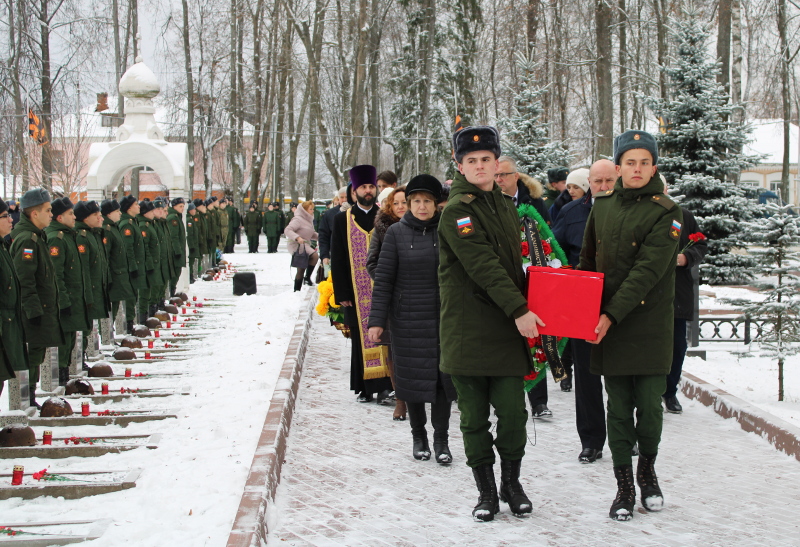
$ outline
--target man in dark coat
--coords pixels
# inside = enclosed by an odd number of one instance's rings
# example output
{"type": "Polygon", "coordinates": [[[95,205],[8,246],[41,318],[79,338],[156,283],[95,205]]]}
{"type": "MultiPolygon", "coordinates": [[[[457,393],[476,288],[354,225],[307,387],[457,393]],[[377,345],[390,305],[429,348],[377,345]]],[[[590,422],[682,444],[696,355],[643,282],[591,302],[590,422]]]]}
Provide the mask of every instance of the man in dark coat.
{"type": "Polygon", "coordinates": [[[344,306],[345,322],[350,329],[352,345],[351,360],[350,389],[358,393],[358,402],[368,402],[373,400],[373,394],[377,393],[379,403],[386,399],[391,389],[391,381],[388,376],[380,377],[381,372],[376,370],[376,377],[366,379],[364,347],[363,339],[366,334],[361,327],[361,322],[367,320],[354,305],[369,303],[371,299],[371,281],[367,294],[364,287],[355,287],[353,281],[354,269],[363,269],[366,276],[366,259],[368,250],[369,236],[373,229],[375,217],[379,209],[376,204],[376,169],[369,165],[355,166],[350,170],[349,177],[357,197],[357,203],[348,211],[341,212],[334,217],[333,229],[331,239],[331,268],[336,302],[344,306]],[[350,245],[358,234],[363,236],[362,246],[351,254],[350,245]],[[365,290],[363,295],[358,289],[365,290]]]}
{"type": "Polygon", "coordinates": [[[13,200],[8,201],[8,211],[13,223],[12,230],[20,218],[20,213],[19,204],[13,200]]]}
{"type": "Polygon", "coordinates": [[[77,338],[76,333],[90,330],[87,309],[87,294],[90,295],[91,283],[88,255],[85,248],[80,252],[76,243],[74,227],[75,223],[74,207],[68,197],[55,200],[51,203],[53,218],[50,224],[45,229],[50,258],[53,263],[55,275],[59,290],[59,311],[61,326],[65,336],[65,343],[58,346],[59,385],[65,386],[69,378],[69,368],[77,338]]]}
{"type": "Polygon", "coordinates": [[[249,253],[258,253],[259,241],[259,235],[263,224],[262,215],[257,211],[255,203],[251,203],[244,219],[244,227],[246,236],[248,243],[249,253]]]}
{"type": "Polygon", "coordinates": [[[61,346],[65,341],[59,318],[59,296],[54,265],[51,260],[44,230],[49,224],[52,218],[52,214],[49,194],[43,188],[35,188],[25,193],[20,200],[22,212],[20,220],[12,231],[11,255],[20,284],[20,291],[25,337],[28,343],[28,360],[30,395],[30,406],[37,406],[35,400],[35,389],[39,376],[39,368],[44,360],[47,348],[61,346]]]}
{"type": "MultiPolygon", "coordinates": [[[[601,376],[590,373],[591,344],[584,340],[570,339],[574,364],[574,379],[576,418],[576,425],[582,447],[578,460],[583,463],[591,463],[602,457],[602,452],[606,437],[606,428],[604,412],[603,387],[601,376]]],[[[617,178],[615,165],[609,160],[603,159],[596,162],[591,166],[589,176],[590,191],[582,198],[571,202],[562,209],[553,227],[553,233],[567,256],[570,266],[578,268],[585,228],[594,200],[592,196],[612,189],[617,178]]]]}
{"type": "Polygon", "coordinates": [[[548,179],[548,183],[544,191],[543,198],[545,205],[548,209],[566,188],[566,179],[569,173],[568,169],[564,167],[555,167],[557,168],[552,168],[547,171],[548,179]]]}
{"type": "Polygon", "coordinates": [[[329,266],[330,262],[330,249],[331,233],[333,224],[333,220],[338,213],[341,212],[341,204],[347,201],[348,187],[340,187],[337,193],[340,203],[340,205],[333,206],[323,214],[319,224],[318,234],[319,232],[319,256],[324,266],[329,266]]]}
{"type": "Polygon", "coordinates": [[[15,377],[17,371],[23,371],[28,369],[28,360],[25,335],[22,320],[23,314],[21,304],[20,284],[8,249],[9,245],[6,240],[6,236],[10,235],[13,227],[13,221],[5,202],[0,201],[0,288],[0,350],[0,393],[2,393],[4,382],[15,377]]]}
{"type": "Polygon", "coordinates": [[[208,254],[208,224],[207,209],[204,200],[197,198],[193,201],[196,207],[195,225],[198,241],[198,248],[200,255],[198,259],[198,272],[204,268],[205,266],[204,262],[208,254]]]}
{"type": "Polygon", "coordinates": [[[550,218],[542,198],[543,190],[541,183],[532,177],[520,172],[514,159],[509,156],[501,156],[498,160],[499,164],[498,171],[495,175],[495,180],[502,192],[511,197],[515,207],[521,205],[532,205],[546,223],[550,225],[550,218]]]}
{"type": "Polygon", "coordinates": [[[281,219],[281,215],[277,208],[275,203],[268,203],[267,210],[262,213],[263,231],[266,237],[268,245],[268,253],[277,253],[280,236],[282,232],[281,219]]]}
{"type": "Polygon", "coordinates": [[[173,274],[169,282],[169,295],[174,296],[181,273],[187,262],[186,251],[187,246],[186,241],[186,230],[183,217],[186,205],[184,198],[180,197],[173,198],[166,219],[166,224],[171,244],[171,257],[173,269],[173,274]]]}
{"type": "Polygon", "coordinates": [[[198,231],[199,219],[196,206],[192,200],[188,202],[186,214],[186,240],[188,251],[188,259],[189,277],[190,283],[194,283],[198,270],[198,260],[200,259],[198,231]]]}
{"type": "Polygon", "coordinates": [[[636,495],[633,477],[631,451],[638,441],[639,453],[637,481],[641,489],[641,500],[645,510],[658,511],[664,506],[654,467],[661,436],[663,413],[661,401],[672,359],[675,272],[682,221],[681,209],[665,195],[662,181],[656,176],[658,149],[654,137],[645,131],[630,130],[615,138],[614,159],[619,177],[613,189],[597,195],[587,222],[579,269],[605,273],[600,317],[591,357],[591,372],[603,375],[608,396],[607,413],[608,440],[619,490],[608,514],[614,520],[628,520],[632,517],[636,495]]]}
{"type": "Polygon", "coordinates": [[[139,229],[144,250],[144,264],[147,287],[138,292],[138,302],[139,322],[144,323],[147,318],[153,316],[156,312],[159,287],[163,284],[162,269],[162,255],[160,239],[155,226],[155,207],[152,201],[144,201],[139,202],[139,213],[136,218],[139,229]]]}
{"type": "Polygon", "coordinates": [[[145,263],[145,251],[139,226],[135,218],[140,213],[140,208],[135,196],[129,195],[119,199],[121,215],[118,227],[125,243],[132,287],[137,295],[131,299],[126,300],[125,310],[127,331],[132,332],[134,320],[137,312],[136,307],[137,298],[141,298],[140,293],[144,293],[145,300],[147,298],[148,284],[145,263]]]}
{"type": "Polygon", "coordinates": [[[242,218],[238,210],[231,201],[227,208],[228,216],[228,227],[227,238],[224,253],[233,253],[235,244],[240,243],[240,230],[242,218]]]}
{"type": "Polygon", "coordinates": [[[439,223],[440,251],[439,279],[441,295],[441,370],[451,376],[457,392],[467,464],[472,470],[480,495],[478,504],[473,511],[473,519],[491,521],[499,510],[498,494],[493,468],[496,448],[501,460],[501,496],[515,515],[530,513],[532,506],[519,481],[521,462],[525,452],[527,415],[524,392],[524,378],[534,367],[526,338],[536,338],[541,320],[529,310],[523,292],[525,283],[520,246],[519,218],[511,198],[503,194],[494,181],[500,155],[499,132],[492,126],[466,127],[453,135],[453,149],[459,172],[454,176],[449,200],[439,223]],[[497,417],[497,436],[493,439],[489,418],[492,406],[497,417]]]}
{"type": "Polygon", "coordinates": [[[105,247],[102,242],[103,234],[102,226],[103,218],[99,206],[96,201],[81,201],[75,205],[74,210],[76,223],[74,228],[76,244],[83,263],[88,265],[88,269],[90,286],[86,292],[88,327],[83,333],[83,350],[84,352],[91,336],[93,321],[110,317],[111,305],[108,297],[109,271],[105,247]]]}
{"type": "Polygon", "coordinates": [[[100,207],[103,218],[103,240],[108,259],[109,286],[108,293],[112,311],[111,318],[115,318],[119,310],[120,303],[135,299],[135,291],[131,282],[131,268],[129,264],[129,249],[126,245],[118,226],[121,216],[121,211],[118,202],[113,200],[104,200],[100,207]]]}
{"type": "Polygon", "coordinates": [[[693,288],[695,283],[693,278],[692,269],[702,263],[708,249],[705,235],[689,246],[691,235],[701,234],[699,226],[693,214],[686,209],[681,207],[683,215],[683,227],[678,247],[685,250],[678,254],[675,275],[673,358],[671,367],[663,397],[666,410],[671,413],[682,413],[682,408],[676,396],[687,348],[687,321],[696,320],[697,307],[693,288]]]}

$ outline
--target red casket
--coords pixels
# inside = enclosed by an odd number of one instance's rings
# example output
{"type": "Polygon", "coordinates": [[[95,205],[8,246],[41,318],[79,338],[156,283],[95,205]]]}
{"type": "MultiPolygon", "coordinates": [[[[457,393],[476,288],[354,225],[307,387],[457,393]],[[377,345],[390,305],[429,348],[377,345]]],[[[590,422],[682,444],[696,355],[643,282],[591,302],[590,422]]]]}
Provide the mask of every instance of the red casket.
{"type": "Polygon", "coordinates": [[[527,268],[528,288],[527,300],[529,309],[537,315],[547,326],[538,328],[540,334],[588,340],[596,340],[595,329],[599,321],[604,273],[531,266],[527,268]]]}

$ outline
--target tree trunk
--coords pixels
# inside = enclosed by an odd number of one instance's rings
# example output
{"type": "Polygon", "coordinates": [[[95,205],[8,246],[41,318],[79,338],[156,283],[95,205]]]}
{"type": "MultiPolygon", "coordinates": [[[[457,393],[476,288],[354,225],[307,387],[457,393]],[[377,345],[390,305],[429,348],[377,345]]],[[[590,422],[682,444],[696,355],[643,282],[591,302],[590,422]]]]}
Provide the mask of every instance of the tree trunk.
{"type": "Polygon", "coordinates": [[[528,57],[533,59],[533,53],[536,43],[536,36],[538,31],[538,27],[541,9],[541,0],[528,0],[526,12],[526,32],[528,57]]]}
{"type": "Polygon", "coordinates": [[[25,150],[28,120],[24,102],[22,96],[22,88],[20,80],[20,64],[22,56],[22,45],[25,16],[24,8],[25,0],[17,0],[16,5],[11,2],[14,0],[8,0],[9,26],[9,64],[11,68],[11,85],[13,98],[16,127],[13,140],[18,167],[15,171],[15,176],[14,180],[16,185],[17,176],[21,176],[21,185],[20,194],[25,193],[29,188],[29,171],[28,156],[25,150]]]}
{"type": "Polygon", "coordinates": [[[627,40],[628,17],[626,9],[626,0],[618,0],[619,22],[618,26],[619,40],[619,126],[620,134],[629,128],[627,121],[628,105],[627,100],[629,92],[628,87],[627,65],[628,61],[627,40]]]}
{"type": "Polygon", "coordinates": [[[597,86],[598,138],[596,153],[599,155],[611,156],[613,152],[613,99],[611,61],[612,57],[612,49],[611,28],[613,23],[611,7],[606,0],[596,0],[595,9],[596,36],[597,46],[597,59],[595,71],[597,86]]]}
{"type": "Polygon", "coordinates": [[[186,142],[189,156],[188,177],[190,182],[189,187],[189,199],[191,199],[194,182],[194,154],[195,150],[194,141],[194,102],[194,86],[191,56],[189,28],[189,19],[188,0],[182,0],[183,22],[183,39],[184,57],[186,76],[187,98],[187,121],[186,142]]]}
{"type": "Polygon", "coordinates": [[[790,54],[787,36],[787,23],[786,0],[777,0],[777,22],[778,26],[781,58],[780,65],[782,92],[781,91],[783,118],[783,154],[780,189],[781,199],[785,202],[789,202],[790,164],[790,129],[791,113],[789,59],[790,54]]]}
{"type": "Polygon", "coordinates": [[[40,70],[39,75],[41,94],[41,113],[40,117],[48,143],[41,147],[42,176],[41,185],[52,193],[52,175],[53,171],[52,156],[52,101],[53,85],[51,73],[50,44],[50,25],[53,14],[49,14],[50,0],[40,0],[40,8],[37,15],[40,33],[39,40],[40,56],[40,70]]]}
{"type": "Polygon", "coordinates": [[[669,12],[667,5],[667,0],[653,0],[653,7],[656,20],[657,46],[657,58],[659,73],[659,78],[660,96],[662,100],[667,100],[668,96],[668,84],[666,72],[662,69],[667,66],[668,46],[667,40],[668,36],[667,20],[669,12]]]}
{"type": "Polygon", "coordinates": [[[718,31],[716,49],[717,60],[721,63],[721,69],[717,76],[717,81],[724,89],[728,94],[730,90],[731,46],[732,0],[719,0],[718,9],[718,31]]]}

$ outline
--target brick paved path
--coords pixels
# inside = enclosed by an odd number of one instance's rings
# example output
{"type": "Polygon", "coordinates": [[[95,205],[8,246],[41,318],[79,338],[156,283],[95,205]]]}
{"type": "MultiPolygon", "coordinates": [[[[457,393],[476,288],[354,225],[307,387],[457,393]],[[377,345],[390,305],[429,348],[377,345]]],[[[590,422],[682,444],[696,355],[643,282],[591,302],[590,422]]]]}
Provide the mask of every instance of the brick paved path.
{"type": "Polygon", "coordinates": [[[742,431],[736,423],[723,420],[710,409],[686,400],[683,415],[666,415],[661,452],[657,467],[667,507],[660,513],[648,514],[639,508],[632,521],[621,523],[608,520],[607,511],[616,491],[609,451],[596,464],[582,465],[576,460],[580,447],[574,427],[574,394],[551,388],[549,405],[555,416],[549,421],[528,422],[529,443],[521,481],[534,505],[533,515],[524,519],[514,518],[503,503],[494,523],[474,523],[469,514],[478,497],[470,470],[466,467],[455,405],[451,423],[451,447],[455,462],[448,467],[412,459],[409,423],[391,421],[392,408],[357,403],[348,388],[349,368],[349,343],[322,318],[315,318],[281,483],[270,519],[270,545],[422,546],[427,545],[553,545],[707,546],[800,545],[800,463],[774,450],[766,441],[742,431]]]}

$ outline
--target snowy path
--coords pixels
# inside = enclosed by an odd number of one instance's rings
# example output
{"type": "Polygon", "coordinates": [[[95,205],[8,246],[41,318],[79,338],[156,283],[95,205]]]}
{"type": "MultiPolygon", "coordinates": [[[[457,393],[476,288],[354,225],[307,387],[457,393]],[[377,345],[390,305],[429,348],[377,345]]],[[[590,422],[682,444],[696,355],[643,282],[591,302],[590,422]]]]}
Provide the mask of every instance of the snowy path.
{"type": "Polygon", "coordinates": [[[412,460],[409,423],[391,421],[392,408],[358,403],[348,389],[349,343],[319,316],[314,321],[278,495],[270,514],[271,545],[419,546],[424,545],[629,545],[639,547],[658,545],[778,546],[799,544],[800,528],[795,511],[800,504],[800,464],[754,435],[743,432],[735,422],[722,419],[712,410],[692,401],[684,401],[684,415],[666,415],[661,453],[657,466],[667,506],[661,514],[638,512],[630,523],[612,522],[606,515],[616,490],[609,451],[596,464],[582,465],[576,460],[580,447],[574,427],[574,394],[550,389],[550,404],[555,418],[528,424],[530,443],[523,464],[523,485],[534,503],[534,515],[524,520],[511,516],[505,503],[494,523],[475,524],[468,515],[478,496],[469,470],[465,465],[456,409],[451,419],[451,448],[456,462],[450,467],[412,460]]]}

